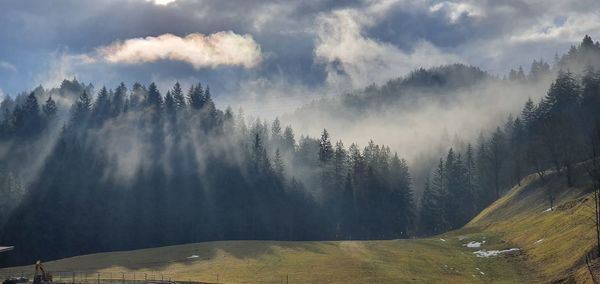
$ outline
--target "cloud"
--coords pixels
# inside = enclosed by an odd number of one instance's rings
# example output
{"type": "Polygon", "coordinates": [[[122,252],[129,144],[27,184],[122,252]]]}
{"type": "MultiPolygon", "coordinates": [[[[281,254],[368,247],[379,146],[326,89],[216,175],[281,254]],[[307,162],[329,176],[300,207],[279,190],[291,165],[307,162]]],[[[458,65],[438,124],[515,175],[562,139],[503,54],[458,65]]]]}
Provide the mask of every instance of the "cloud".
{"type": "Polygon", "coordinates": [[[568,17],[562,21],[558,21],[554,18],[549,18],[532,27],[529,29],[514,35],[510,37],[511,42],[516,43],[540,43],[552,41],[558,41],[577,42],[586,34],[592,34],[600,29],[600,17],[596,12],[583,15],[575,15],[568,17]]]}
{"type": "Polygon", "coordinates": [[[57,87],[64,79],[77,77],[78,71],[77,67],[93,61],[88,55],[73,55],[66,52],[56,52],[48,56],[49,58],[43,72],[38,73],[34,81],[38,84],[49,87],[57,87]]]}
{"type": "Polygon", "coordinates": [[[118,64],[137,64],[167,60],[171,60],[185,62],[197,69],[210,67],[214,68],[220,66],[242,66],[248,69],[256,67],[262,60],[261,48],[249,34],[240,35],[230,31],[223,31],[208,35],[193,33],[182,38],[172,34],[164,34],[157,37],[134,38],[112,44],[98,49],[99,55],[109,63],[118,64]]]}
{"type": "Polygon", "coordinates": [[[404,75],[415,68],[436,66],[460,61],[457,56],[443,52],[424,39],[416,39],[411,51],[405,51],[392,44],[368,37],[364,30],[375,25],[377,21],[393,3],[387,0],[388,6],[383,6],[379,1],[365,9],[345,9],[337,10],[329,14],[323,15],[317,19],[317,39],[314,51],[316,62],[324,64],[327,72],[327,82],[333,86],[358,88],[363,87],[371,83],[381,83],[387,80],[404,75]]]}
{"type": "Polygon", "coordinates": [[[0,69],[4,69],[13,72],[17,72],[17,70],[16,66],[8,62],[4,61],[0,61],[0,69]]]}
{"type": "Polygon", "coordinates": [[[443,13],[449,18],[451,23],[456,23],[462,16],[470,17],[482,16],[482,11],[475,6],[471,5],[467,3],[448,1],[443,1],[430,6],[429,10],[433,13],[443,13]]]}
{"type": "Polygon", "coordinates": [[[145,1],[152,2],[157,5],[167,5],[176,1],[178,0],[147,0],[145,1]]]}

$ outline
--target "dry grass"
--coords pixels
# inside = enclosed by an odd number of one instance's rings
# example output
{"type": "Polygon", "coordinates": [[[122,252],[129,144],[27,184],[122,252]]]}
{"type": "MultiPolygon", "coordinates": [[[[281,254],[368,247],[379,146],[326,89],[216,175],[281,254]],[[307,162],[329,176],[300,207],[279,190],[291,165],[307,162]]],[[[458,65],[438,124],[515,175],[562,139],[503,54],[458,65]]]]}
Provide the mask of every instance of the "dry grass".
{"type": "MultiPolygon", "coordinates": [[[[502,282],[506,283],[523,282],[532,273],[524,264],[524,260],[520,257],[479,258],[474,256],[473,249],[462,246],[470,240],[481,240],[485,237],[491,246],[507,246],[499,241],[479,234],[460,236],[450,234],[436,238],[417,240],[304,242],[246,241],[233,241],[201,243],[124,252],[103,253],[70,258],[46,263],[50,271],[87,271],[93,275],[97,272],[118,274],[135,271],[137,275],[162,273],[181,280],[215,281],[218,273],[220,282],[233,283],[280,283],[288,277],[290,282],[331,283],[396,283],[400,282],[473,283],[502,282]],[[197,258],[187,259],[196,254],[197,258]]],[[[32,268],[13,268],[14,272],[32,268]]]]}
{"type": "Polygon", "coordinates": [[[585,267],[585,255],[592,250],[595,244],[595,234],[593,228],[593,198],[589,192],[590,186],[587,178],[583,172],[578,172],[576,187],[567,188],[564,177],[554,174],[549,176],[544,183],[536,176],[530,176],[523,180],[522,185],[514,188],[505,196],[493,204],[470,222],[465,228],[491,234],[515,244],[524,250],[528,257],[528,262],[538,273],[537,281],[546,282],[563,281],[592,282],[589,273],[585,267]],[[557,194],[556,207],[551,211],[545,211],[550,207],[546,193],[547,188],[552,188],[557,194]]]}

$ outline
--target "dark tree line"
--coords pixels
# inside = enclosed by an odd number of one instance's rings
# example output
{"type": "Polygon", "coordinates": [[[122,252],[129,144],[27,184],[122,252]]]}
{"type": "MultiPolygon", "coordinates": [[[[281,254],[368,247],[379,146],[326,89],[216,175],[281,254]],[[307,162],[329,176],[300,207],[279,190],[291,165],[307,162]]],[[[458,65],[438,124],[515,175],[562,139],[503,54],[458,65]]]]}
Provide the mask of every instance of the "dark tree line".
{"type": "MultiPolygon", "coordinates": [[[[600,58],[600,44],[592,42],[590,37],[586,36],[579,47],[573,47],[570,52],[561,59],[557,59],[556,68],[580,66],[582,58],[590,60],[581,73],[573,73],[560,69],[544,97],[537,104],[530,99],[525,104],[518,117],[509,116],[506,123],[489,132],[487,139],[482,135],[474,147],[469,143],[463,153],[456,153],[452,148],[445,159],[441,159],[428,182],[423,195],[420,212],[420,227],[422,234],[437,233],[461,227],[480,211],[503,194],[509,188],[520,183],[522,178],[530,174],[536,174],[544,181],[547,171],[553,171],[563,176],[567,187],[572,187],[575,183],[575,164],[589,160],[590,152],[596,151],[590,137],[597,139],[595,130],[600,120],[600,77],[599,64],[591,65],[600,58]]],[[[533,79],[550,70],[546,63],[534,61],[529,75],[519,75],[522,71],[510,71],[519,80],[533,79]]],[[[547,195],[549,207],[554,208],[555,193],[548,189],[547,195]]]]}
{"type": "Polygon", "coordinates": [[[407,164],[387,147],[370,142],[364,149],[353,143],[347,149],[341,141],[333,143],[326,129],[319,139],[302,136],[297,141],[291,126],[283,128],[280,121],[247,120],[241,111],[237,115],[229,108],[224,111],[216,109],[209,86],[193,85],[186,92],[178,82],[163,96],[154,83],[146,87],[137,83],[129,90],[123,83],[112,90],[103,87],[98,90],[75,81],[65,81],[59,89],[35,91],[25,96],[21,95],[4,107],[5,118],[0,125],[2,130],[1,141],[13,145],[2,164],[10,168],[10,162],[19,159],[22,151],[34,155],[44,155],[38,149],[22,145],[39,143],[47,146],[48,152],[37,174],[23,186],[13,177],[0,175],[0,188],[15,196],[11,206],[4,206],[7,220],[1,220],[0,241],[17,247],[13,254],[1,261],[6,264],[22,264],[39,259],[49,259],[100,251],[128,249],[213,240],[258,239],[301,240],[402,238],[413,234],[414,216],[410,176],[407,164]],[[71,107],[67,110],[56,101],[71,101],[71,107]]]}

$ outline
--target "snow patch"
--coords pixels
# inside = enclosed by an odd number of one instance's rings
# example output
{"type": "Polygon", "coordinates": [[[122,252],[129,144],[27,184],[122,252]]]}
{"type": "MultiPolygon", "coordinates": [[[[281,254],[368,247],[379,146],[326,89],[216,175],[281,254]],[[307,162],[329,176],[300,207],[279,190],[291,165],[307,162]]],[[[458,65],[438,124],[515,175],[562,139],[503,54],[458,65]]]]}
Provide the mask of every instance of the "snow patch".
{"type": "Polygon", "coordinates": [[[552,208],[549,208],[545,210],[544,209],[543,213],[549,212],[553,210],[552,208]]]}
{"type": "Polygon", "coordinates": [[[472,241],[462,246],[465,246],[469,248],[478,248],[487,241],[478,242],[472,241]]]}
{"type": "Polygon", "coordinates": [[[477,257],[486,258],[491,257],[495,257],[499,255],[504,253],[516,251],[520,251],[520,249],[518,248],[510,248],[512,249],[500,250],[492,250],[488,251],[484,250],[480,250],[473,252],[477,257]]]}
{"type": "Polygon", "coordinates": [[[538,244],[544,241],[544,238],[543,238],[539,240],[538,239],[535,243],[534,241],[534,244],[538,244]]]}
{"type": "Polygon", "coordinates": [[[197,255],[192,255],[186,258],[189,259],[199,258],[199,256],[197,255]]]}
{"type": "Polygon", "coordinates": [[[440,241],[445,242],[446,242],[446,240],[442,238],[440,238],[440,241]]]}

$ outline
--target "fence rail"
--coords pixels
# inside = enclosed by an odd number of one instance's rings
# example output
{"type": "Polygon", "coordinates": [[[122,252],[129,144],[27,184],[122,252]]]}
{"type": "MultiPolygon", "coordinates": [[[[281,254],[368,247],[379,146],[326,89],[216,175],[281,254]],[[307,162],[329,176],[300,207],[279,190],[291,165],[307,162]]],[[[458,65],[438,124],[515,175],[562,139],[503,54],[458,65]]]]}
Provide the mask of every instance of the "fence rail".
{"type": "MultiPolygon", "coordinates": [[[[158,273],[135,273],[115,272],[111,273],[107,272],[83,272],[61,271],[50,271],[53,278],[53,283],[62,284],[219,284],[219,274],[207,278],[214,278],[215,282],[206,282],[187,280],[182,279],[169,275],[158,273]]],[[[14,277],[23,277],[28,279],[28,282],[32,282],[34,277],[33,273],[14,270],[16,271],[3,272],[0,276],[0,283],[6,279],[14,277]]]]}

